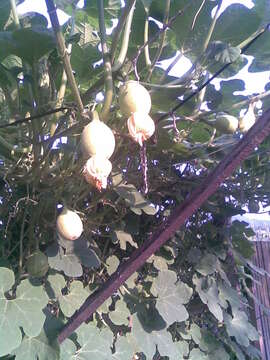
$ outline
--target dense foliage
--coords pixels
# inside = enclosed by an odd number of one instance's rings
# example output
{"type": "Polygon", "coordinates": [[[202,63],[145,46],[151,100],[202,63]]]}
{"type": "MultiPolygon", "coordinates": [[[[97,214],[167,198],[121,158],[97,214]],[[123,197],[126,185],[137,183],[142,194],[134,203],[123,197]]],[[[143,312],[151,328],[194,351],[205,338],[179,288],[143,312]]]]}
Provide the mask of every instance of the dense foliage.
{"type": "MultiPolygon", "coordinates": [[[[1,231],[0,276],[0,359],[38,359],[43,360],[92,359],[191,359],[255,359],[261,356],[254,344],[259,336],[252,322],[252,271],[261,271],[252,264],[253,247],[249,240],[254,234],[246,222],[231,221],[232,216],[244,213],[243,207],[257,213],[260,205],[269,206],[270,178],[268,138],[219,189],[173,238],[100,307],[93,317],[60,345],[56,341],[57,334],[86,298],[100,286],[134,250],[140,246],[206,176],[242,136],[241,131],[226,131],[216,120],[225,113],[239,119],[241,110],[247,110],[254,101],[260,99],[262,108],[254,107],[255,117],[269,107],[269,83],[262,94],[242,95],[246,83],[236,76],[248,61],[240,51],[269,20],[269,1],[255,0],[251,9],[239,4],[230,5],[219,15],[222,0],[137,0],[133,16],[132,1],[126,1],[127,13],[119,0],[104,0],[104,14],[93,0],[85,0],[83,9],[76,8],[77,1],[57,0],[56,5],[72,17],[62,28],[72,68],[85,109],[104,113],[103,96],[110,109],[109,116],[104,116],[107,125],[114,131],[117,146],[111,158],[112,168],[107,188],[99,190],[87,182],[82,173],[85,161],[80,144],[80,135],[91,114],[79,112],[63,69],[63,58],[57,48],[54,34],[45,17],[36,13],[28,13],[17,19],[13,1],[2,0],[0,4],[0,196],[1,231]],[[128,134],[127,119],[119,110],[119,89],[125,80],[139,80],[150,93],[152,101],[151,116],[155,122],[156,132],[141,148],[128,134]],[[84,232],[78,240],[68,241],[56,233],[56,219],[63,205],[78,213],[83,223],[84,232]],[[178,59],[185,55],[194,65],[182,77],[173,77],[158,61],[173,58],[178,50],[178,59]],[[172,113],[173,108],[225,64],[231,62],[230,66],[220,74],[220,91],[211,84],[172,113]],[[103,59],[112,64],[113,96],[111,103],[108,74],[104,70],[100,45],[101,37],[110,51],[103,59]],[[100,32],[99,19],[104,20],[107,29],[112,28],[112,19],[122,19],[110,36],[100,32]],[[128,17],[131,24],[130,36],[124,20],[128,17]],[[66,108],[54,113],[49,111],[61,107],[66,108]]],[[[253,57],[248,70],[254,72],[269,70],[270,34],[266,32],[246,52],[253,57]]],[[[171,60],[170,69],[177,60],[171,60]]]]}

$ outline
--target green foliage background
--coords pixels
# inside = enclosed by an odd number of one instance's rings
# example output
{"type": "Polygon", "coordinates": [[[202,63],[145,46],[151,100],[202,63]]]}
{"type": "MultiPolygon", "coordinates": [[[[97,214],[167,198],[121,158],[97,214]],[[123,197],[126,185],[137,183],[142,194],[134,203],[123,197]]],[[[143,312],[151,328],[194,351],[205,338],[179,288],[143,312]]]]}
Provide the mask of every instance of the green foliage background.
{"type": "MultiPolygon", "coordinates": [[[[255,0],[252,10],[240,4],[232,4],[216,19],[211,14],[222,1],[160,0],[137,0],[133,18],[127,54],[123,66],[113,74],[114,96],[107,124],[115,131],[117,144],[112,160],[113,168],[106,191],[99,192],[84,181],[81,173],[84,163],[80,149],[80,134],[85,123],[76,109],[69,84],[65,89],[63,102],[58,96],[63,85],[63,62],[57,51],[53,30],[47,28],[47,19],[38,13],[26,13],[16,25],[10,1],[2,0],[0,5],[0,216],[1,220],[0,267],[0,359],[60,360],[194,359],[258,359],[260,355],[255,345],[259,335],[251,322],[252,306],[249,296],[253,271],[261,271],[252,265],[253,246],[250,240],[254,234],[246,222],[231,221],[232,216],[244,213],[243,207],[248,206],[251,211],[259,211],[258,204],[269,205],[270,180],[269,153],[269,138],[259,147],[186,224],[109,299],[97,311],[89,321],[81,326],[59,346],[56,339],[58,333],[84,300],[112,275],[121,263],[154,232],[241,138],[241,133],[223,134],[208,124],[222,111],[237,117],[258,94],[250,96],[233,94],[246,88],[243,79],[227,79],[240,72],[247,60],[239,53],[248,40],[269,21],[269,4],[267,0],[255,0]],[[127,137],[126,119],[121,116],[118,105],[118,94],[121,83],[127,79],[135,79],[134,64],[152,99],[151,117],[156,121],[156,133],[147,143],[149,193],[142,195],[143,181],[139,146],[127,137]],[[84,224],[84,234],[74,243],[57,237],[55,227],[59,203],[79,212],[84,224]],[[175,128],[172,114],[161,121],[157,120],[205,81],[207,77],[229,61],[233,64],[223,72],[219,91],[212,85],[177,110],[175,128]],[[177,50],[192,61],[193,68],[180,78],[172,77],[156,63],[175,56],[177,50]],[[26,267],[27,259],[38,250],[47,255],[48,263],[43,261],[41,278],[30,276],[26,267]],[[43,114],[62,105],[70,110],[48,115],[15,126],[1,127],[21,118],[43,114]],[[143,49],[145,24],[149,21],[149,53],[153,66],[147,66],[143,49]],[[181,11],[165,32],[149,17],[161,22],[181,11]],[[207,102],[209,111],[201,111],[202,102],[207,102]],[[66,140],[55,144],[65,134],[66,140]]],[[[57,0],[56,5],[72,17],[61,29],[71,53],[70,60],[85,108],[101,111],[103,103],[96,103],[96,95],[104,90],[103,66],[101,60],[98,10],[95,1],[85,0],[83,9],[76,8],[76,1],[57,0]]],[[[270,34],[266,33],[247,52],[253,57],[249,72],[269,70],[270,34]]],[[[120,0],[105,0],[104,20],[108,29],[114,19],[118,19],[123,11],[120,0]]],[[[114,43],[115,30],[106,38],[109,48],[116,45],[115,59],[120,51],[123,35],[114,43]]],[[[263,111],[269,107],[269,82],[263,94],[259,94],[263,111]]]]}

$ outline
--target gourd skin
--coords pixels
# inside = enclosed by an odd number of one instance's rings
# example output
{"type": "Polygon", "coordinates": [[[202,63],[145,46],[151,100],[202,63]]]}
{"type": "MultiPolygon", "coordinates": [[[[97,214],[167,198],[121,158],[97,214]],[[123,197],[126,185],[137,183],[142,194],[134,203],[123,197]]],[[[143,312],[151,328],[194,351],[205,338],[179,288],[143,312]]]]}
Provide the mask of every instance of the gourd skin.
{"type": "Polygon", "coordinates": [[[120,87],[119,104],[122,115],[128,118],[134,113],[138,111],[149,115],[151,108],[151,99],[150,95],[146,89],[140,84],[136,81],[131,81],[126,82],[126,83],[120,87]]]}
{"type": "Polygon", "coordinates": [[[151,117],[148,115],[144,113],[140,112],[136,112],[130,116],[127,122],[128,129],[130,134],[134,141],[138,142],[142,147],[144,141],[148,139],[154,134],[155,130],[155,124],[151,117]]]}
{"type": "Polygon", "coordinates": [[[109,159],[113,153],[115,148],[115,139],[114,135],[112,131],[108,126],[98,119],[94,119],[87,125],[85,127],[81,135],[81,145],[82,151],[85,157],[88,158],[92,156],[97,154],[102,156],[105,158],[109,159]]]}
{"type": "Polygon", "coordinates": [[[220,114],[218,114],[215,121],[213,125],[219,131],[225,134],[231,134],[235,133],[238,127],[238,119],[235,117],[230,115],[224,114],[218,115],[220,114]]]}
{"type": "Polygon", "coordinates": [[[83,231],[83,225],[81,220],[78,214],[66,208],[65,207],[59,216],[58,216],[56,224],[57,230],[61,237],[62,236],[64,239],[69,240],[74,240],[78,239],[81,235],[83,231]]]}
{"type": "Polygon", "coordinates": [[[256,119],[254,112],[254,104],[250,104],[250,105],[247,112],[246,113],[239,121],[239,129],[242,133],[246,133],[255,123],[256,119]]]}

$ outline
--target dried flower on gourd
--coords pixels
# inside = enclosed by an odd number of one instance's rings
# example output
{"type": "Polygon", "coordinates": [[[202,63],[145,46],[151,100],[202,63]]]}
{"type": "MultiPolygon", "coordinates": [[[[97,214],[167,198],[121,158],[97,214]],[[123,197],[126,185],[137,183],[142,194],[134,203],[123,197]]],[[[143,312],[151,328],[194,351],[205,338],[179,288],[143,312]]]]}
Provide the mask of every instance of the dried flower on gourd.
{"type": "Polygon", "coordinates": [[[93,185],[94,185],[100,192],[102,188],[106,190],[107,184],[107,179],[112,169],[112,165],[110,161],[106,158],[102,156],[97,155],[93,155],[86,163],[83,172],[83,174],[87,182],[93,185]]]}
{"type": "Polygon", "coordinates": [[[155,130],[155,124],[151,117],[147,114],[139,112],[136,112],[130,116],[127,122],[127,124],[130,135],[133,139],[133,140],[137,142],[142,146],[144,141],[148,139],[154,134],[155,130]]]}

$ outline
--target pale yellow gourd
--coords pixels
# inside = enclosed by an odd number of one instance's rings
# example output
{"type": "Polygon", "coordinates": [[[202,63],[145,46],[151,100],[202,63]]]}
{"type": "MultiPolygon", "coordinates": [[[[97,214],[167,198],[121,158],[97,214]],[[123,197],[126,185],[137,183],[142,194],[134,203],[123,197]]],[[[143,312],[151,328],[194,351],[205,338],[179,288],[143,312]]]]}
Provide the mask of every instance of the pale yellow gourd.
{"type": "Polygon", "coordinates": [[[130,117],[133,113],[137,112],[141,112],[147,114],[151,111],[151,98],[149,93],[139,82],[135,81],[127,81],[124,85],[120,87],[119,94],[119,101],[120,111],[122,115],[126,117],[130,117]]]}
{"type": "Polygon", "coordinates": [[[77,213],[66,208],[64,208],[61,213],[57,218],[56,224],[57,232],[58,232],[60,236],[67,240],[74,240],[78,239],[81,235],[83,231],[83,225],[81,220],[78,214],[77,213]]]}
{"type": "Polygon", "coordinates": [[[114,135],[112,131],[106,124],[99,120],[97,113],[95,112],[94,118],[89,124],[85,126],[83,131],[81,135],[81,145],[82,151],[85,157],[88,158],[92,156],[97,154],[106,158],[110,158],[114,151],[115,147],[115,139],[114,135]]]}

